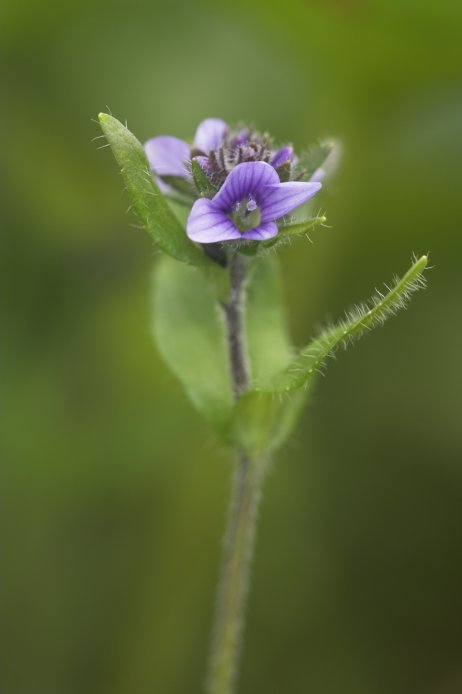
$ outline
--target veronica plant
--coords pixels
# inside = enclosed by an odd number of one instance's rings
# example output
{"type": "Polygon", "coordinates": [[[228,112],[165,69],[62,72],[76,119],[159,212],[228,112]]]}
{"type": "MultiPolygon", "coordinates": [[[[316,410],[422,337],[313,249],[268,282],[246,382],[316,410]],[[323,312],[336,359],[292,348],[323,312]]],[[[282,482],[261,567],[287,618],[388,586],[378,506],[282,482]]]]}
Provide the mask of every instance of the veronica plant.
{"type": "Polygon", "coordinates": [[[184,387],[192,403],[215,430],[221,441],[235,452],[236,463],[214,626],[207,685],[208,694],[230,694],[235,690],[257,510],[268,460],[291,433],[300,411],[328,358],[405,306],[413,293],[423,285],[427,256],[416,259],[404,276],[375,294],[368,303],[360,304],[301,349],[294,348],[288,335],[276,252],[281,245],[304,236],[326,221],[324,216],[301,215],[296,222],[290,214],[320,191],[322,179],[332,170],[339,153],[335,143],[324,142],[297,159],[291,146],[275,147],[270,137],[246,128],[233,130],[219,119],[208,119],[199,125],[192,145],[171,136],[155,137],[142,146],[127,128],[110,115],[99,114],[100,125],[118,163],[134,209],[162,255],[157,261],[154,275],[153,332],[160,353],[184,387]],[[187,220],[184,228],[173,211],[179,203],[187,207],[187,220]]]}

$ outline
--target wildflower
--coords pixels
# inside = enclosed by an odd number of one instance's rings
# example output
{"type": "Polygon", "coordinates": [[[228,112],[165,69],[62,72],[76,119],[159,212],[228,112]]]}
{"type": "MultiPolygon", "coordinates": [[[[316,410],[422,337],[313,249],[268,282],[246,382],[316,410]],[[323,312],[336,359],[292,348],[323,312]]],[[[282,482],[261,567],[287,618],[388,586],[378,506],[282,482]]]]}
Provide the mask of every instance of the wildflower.
{"type": "Polygon", "coordinates": [[[271,149],[268,136],[255,133],[249,129],[242,129],[233,133],[222,119],[209,118],[201,122],[197,129],[192,147],[187,142],[172,136],[157,136],[147,141],[144,146],[150,166],[156,176],[168,183],[172,183],[171,178],[191,180],[191,160],[194,158],[217,188],[222,185],[231,171],[238,165],[245,162],[265,161],[278,170],[282,166],[290,166],[293,159],[293,150],[291,146],[285,146],[275,151],[271,149]]]}
{"type": "Polygon", "coordinates": [[[278,234],[278,228],[276,221],[312,197],[322,187],[320,182],[304,182],[294,181],[281,183],[278,174],[273,166],[263,161],[238,163],[229,174],[220,189],[212,199],[202,198],[194,203],[187,221],[186,230],[189,237],[194,241],[206,244],[234,240],[266,240],[278,234]]]}

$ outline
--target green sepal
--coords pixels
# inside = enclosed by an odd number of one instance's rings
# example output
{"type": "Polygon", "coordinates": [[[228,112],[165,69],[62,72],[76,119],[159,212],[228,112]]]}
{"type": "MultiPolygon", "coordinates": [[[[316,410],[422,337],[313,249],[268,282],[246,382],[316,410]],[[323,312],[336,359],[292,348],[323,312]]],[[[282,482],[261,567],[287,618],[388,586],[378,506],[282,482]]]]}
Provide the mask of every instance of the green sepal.
{"type": "Polygon", "coordinates": [[[311,231],[324,224],[326,221],[326,216],[318,216],[301,222],[282,225],[279,228],[279,233],[274,237],[265,241],[254,241],[238,243],[237,250],[242,254],[249,256],[254,256],[258,253],[262,254],[267,249],[275,249],[279,246],[284,245],[292,239],[298,236],[305,236],[311,231]]]}
{"type": "Polygon", "coordinates": [[[326,222],[326,216],[318,216],[301,222],[289,224],[280,226],[278,235],[273,238],[263,242],[262,243],[263,248],[275,248],[278,246],[282,245],[299,236],[307,236],[307,234],[326,222]]]}
{"type": "Polygon", "coordinates": [[[288,160],[275,169],[277,173],[281,182],[281,183],[290,181],[291,174],[292,162],[288,160]]]}
{"type": "Polygon", "coordinates": [[[308,344],[287,367],[274,377],[263,380],[257,385],[256,390],[267,393],[276,394],[286,393],[303,386],[310,387],[312,382],[320,371],[325,365],[327,358],[333,355],[339,346],[347,346],[352,341],[360,337],[374,327],[383,324],[388,317],[395,314],[399,309],[405,308],[411,296],[419,289],[424,287],[426,283],[423,273],[428,261],[426,255],[418,259],[401,279],[396,278],[391,288],[387,287],[387,294],[378,291],[368,303],[359,305],[346,315],[344,320],[326,330],[317,338],[308,344]]]}
{"type": "Polygon", "coordinates": [[[193,158],[191,163],[192,177],[197,191],[200,196],[210,198],[214,197],[218,189],[206,174],[195,158],[193,158]]]}
{"type": "Polygon", "coordinates": [[[99,120],[104,134],[111,148],[122,173],[128,193],[134,208],[142,223],[151,237],[162,251],[176,259],[189,264],[205,267],[211,262],[195,244],[189,240],[184,229],[176,218],[156,184],[151,173],[142,145],[129,130],[116,119],[108,114],[100,113],[99,120]]]}
{"type": "Polygon", "coordinates": [[[161,179],[165,183],[177,193],[178,193],[181,199],[188,202],[190,206],[194,203],[194,193],[193,186],[190,180],[186,178],[179,176],[162,176],[161,179]]]}
{"type": "Polygon", "coordinates": [[[165,362],[183,385],[192,403],[217,431],[221,431],[230,420],[233,402],[223,313],[216,298],[228,289],[220,284],[224,279],[225,273],[219,268],[211,270],[208,277],[197,269],[174,261],[165,256],[160,258],[154,270],[152,331],[159,351],[165,362]]]}
{"type": "Polygon", "coordinates": [[[261,242],[257,241],[245,241],[245,240],[241,242],[237,241],[236,244],[236,248],[238,252],[246,256],[251,257],[256,256],[259,250],[261,242]]]}
{"type": "Polygon", "coordinates": [[[328,140],[321,142],[305,153],[300,156],[296,166],[296,180],[309,181],[316,171],[320,168],[326,165],[327,160],[332,153],[337,143],[332,140],[328,140]]]}

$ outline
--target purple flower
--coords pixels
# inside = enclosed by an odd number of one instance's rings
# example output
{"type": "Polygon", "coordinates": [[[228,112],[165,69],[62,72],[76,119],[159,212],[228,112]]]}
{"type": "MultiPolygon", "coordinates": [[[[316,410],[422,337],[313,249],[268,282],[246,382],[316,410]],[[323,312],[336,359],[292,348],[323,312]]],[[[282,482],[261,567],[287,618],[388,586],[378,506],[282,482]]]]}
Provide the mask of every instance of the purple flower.
{"type": "MultiPolygon", "coordinates": [[[[190,178],[188,167],[191,157],[191,147],[187,142],[175,137],[161,135],[147,141],[144,146],[148,161],[153,171],[159,176],[190,178]]],[[[219,119],[210,118],[203,121],[199,124],[194,139],[193,150],[205,153],[218,148],[222,141],[227,128],[226,123],[219,119]]]]}
{"type": "MultiPolygon", "coordinates": [[[[249,130],[243,129],[233,133],[222,119],[209,118],[201,122],[197,129],[192,147],[186,142],[173,136],[157,136],[147,141],[144,146],[151,169],[158,177],[191,179],[190,165],[191,159],[195,158],[203,170],[217,186],[221,185],[232,170],[242,162],[265,161],[277,168],[293,160],[293,150],[291,146],[285,146],[273,152],[269,146],[267,136],[261,136],[249,130]]],[[[166,190],[165,184],[160,180],[161,188],[166,190]]]]}
{"type": "Polygon", "coordinates": [[[221,188],[212,199],[202,198],[194,203],[187,221],[186,230],[190,239],[203,244],[235,240],[266,240],[278,234],[277,220],[308,200],[322,187],[320,182],[291,182],[281,183],[275,169],[268,163],[261,161],[238,164],[229,174],[221,188]]]}

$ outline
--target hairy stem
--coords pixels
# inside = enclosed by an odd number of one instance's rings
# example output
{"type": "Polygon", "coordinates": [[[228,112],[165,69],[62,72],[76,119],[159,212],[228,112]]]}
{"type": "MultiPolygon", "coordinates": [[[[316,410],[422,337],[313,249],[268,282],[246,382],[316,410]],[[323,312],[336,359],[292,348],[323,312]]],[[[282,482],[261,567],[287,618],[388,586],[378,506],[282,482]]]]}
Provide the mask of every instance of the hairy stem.
{"type": "Polygon", "coordinates": [[[225,541],[222,574],[218,591],[208,685],[208,694],[231,694],[234,690],[239,662],[244,623],[245,604],[248,591],[251,560],[253,553],[256,519],[265,465],[263,460],[250,460],[246,454],[241,454],[235,473],[225,541]]]}
{"type": "Polygon", "coordinates": [[[245,345],[244,318],[244,303],[246,262],[243,256],[235,252],[230,261],[230,294],[229,301],[225,308],[231,372],[235,397],[238,397],[249,388],[249,370],[245,345]]]}
{"type": "MultiPolygon", "coordinates": [[[[235,690],[244,624],[244,617],[255,534],[256,519],[266,461],[262,458],[252,458],[242,451],[238,451],[225,538],[222,571],[218,591],[207,690],[209,694],[232,694],[235,690]]],[[[245,259],[236,252],[230,261],[230,295],[228,304],[224,307],[227,325],[230,365],[235,399],[248,390],[250,377],[246,353],[244,323],[245,259]]]]}

